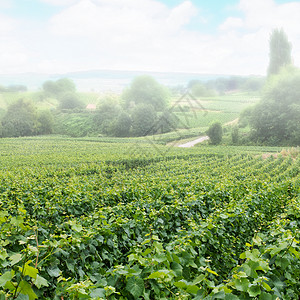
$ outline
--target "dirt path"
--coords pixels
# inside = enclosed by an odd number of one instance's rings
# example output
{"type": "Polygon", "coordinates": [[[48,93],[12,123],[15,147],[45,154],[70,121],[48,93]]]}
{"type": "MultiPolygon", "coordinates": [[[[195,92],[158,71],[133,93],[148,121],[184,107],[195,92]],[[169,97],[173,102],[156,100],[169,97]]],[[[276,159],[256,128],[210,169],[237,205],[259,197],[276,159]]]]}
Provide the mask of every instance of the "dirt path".
{"type": "Polygon", "coordinates": [[[188,148],[192,147],[199,143],[200,143],[209,139],[209,137],[207,136],[203,136],[195,140],[182,144],[181,144],[176,147],[188,148]]]}

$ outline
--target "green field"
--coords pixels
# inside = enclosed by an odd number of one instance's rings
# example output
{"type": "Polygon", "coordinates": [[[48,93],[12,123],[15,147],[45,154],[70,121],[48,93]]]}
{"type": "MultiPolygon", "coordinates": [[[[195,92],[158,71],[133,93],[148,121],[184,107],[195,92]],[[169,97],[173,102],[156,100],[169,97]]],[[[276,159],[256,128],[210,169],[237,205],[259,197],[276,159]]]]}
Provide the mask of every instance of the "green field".
{"type": "Polygon", "coordinates": [[[231,94],[213,97],[201,97],[196,99],[184,98],[180,101],[173,101],[173,106],[175,111],[178,106],[188,109],[186,111],[175,112],[179,119],[179,128],[196,128],[200,127],[207,128],[212,122],[219,121],[224,125],[238,118],[240,113],[246,108],[258,102],[259,96],[246,93],[234,93],[231,94]]]}
{"type": "Polygon", "coordinates": [[[0,178],[1,182],[0,205],[0,299],[223,299],[298,299],[300,292],[299,276],[300,271],[299,226],[300,157],[285,155],[263,159],[261,154],[281,152],[278,148],[201,147],[184,149],[152,144],[143,139],[104,139],[97,138],[67,139],[56,137],[0,139],[0,178]]]}

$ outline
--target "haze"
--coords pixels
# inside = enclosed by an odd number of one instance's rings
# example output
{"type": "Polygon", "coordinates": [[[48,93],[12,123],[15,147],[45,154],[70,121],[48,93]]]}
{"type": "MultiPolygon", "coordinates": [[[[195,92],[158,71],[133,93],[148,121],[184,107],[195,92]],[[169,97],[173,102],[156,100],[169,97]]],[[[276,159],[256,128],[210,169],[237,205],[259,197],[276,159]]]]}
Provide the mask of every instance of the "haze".
{"type": "Polygon", "coordinates": [[[212,74],[265,75],[268,62],[270,33],[275,28],[283,28],[293,46],[292,55],[296,66],[300,66],[300,28],[299,23],[300,1],[251,0],[209,1],[133,0],[33,0],[29,1],[11,0],[0,0],[0,74],[11,74],[27,72],[49,73],[62,73],[87,70],[129,70],[171,72],[190,72],[212,74]]]}

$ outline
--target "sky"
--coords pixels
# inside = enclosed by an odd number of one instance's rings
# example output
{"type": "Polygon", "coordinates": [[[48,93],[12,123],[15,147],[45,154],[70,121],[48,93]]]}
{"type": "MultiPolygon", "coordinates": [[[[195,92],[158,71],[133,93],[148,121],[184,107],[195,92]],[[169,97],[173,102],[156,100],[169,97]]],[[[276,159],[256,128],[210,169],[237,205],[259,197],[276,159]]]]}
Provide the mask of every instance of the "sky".
{"type": "Polygon", "coordinates": [[[32,72],[48,74],[92,70],[124,70],[213,74],[250,75],[266,75],[269,57],[269,41],[271,32],[276,28],[283,28],[292,44],[292,57],[295,65],[300,67],[300,1],[276,0],[0,0],[0,74],[10,74],[32,72]]]}

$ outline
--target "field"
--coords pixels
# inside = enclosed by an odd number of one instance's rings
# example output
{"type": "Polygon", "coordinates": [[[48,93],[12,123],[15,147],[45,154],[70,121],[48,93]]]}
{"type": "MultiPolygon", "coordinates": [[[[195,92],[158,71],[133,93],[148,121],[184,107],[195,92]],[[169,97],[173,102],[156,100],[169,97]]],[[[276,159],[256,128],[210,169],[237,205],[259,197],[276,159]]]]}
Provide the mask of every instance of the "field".
{"type": "Polygon", "coordinates": [[[161,145],[148,143],[145,139],[102,139],[98,138],[68,139],[53,137],[38,138],[0,139],[0,145],[0,267],[0,299],[232,299],[298,299],[300,293],[299,234],[299,222],[300,158],[285,151],[284,155],[261,157],[266,153],[278,153],[281,149],[256,147],[248,148],[203,146],[191,149],[171,148],[161,145]]]}
{"type": "Polygon", "coordinates": [[[211,123],[217,121],[221,122],[223,125],[238,118],[241,112],[246,108],[258,102],[260,98],[256,95],[247,93],[234,93],[230,94],[213,97],[205,97],[193,98],[190,94],[178,100],[173,98],[172,108],[179,119],[179,128],[202,128],[202,130],[206,130],[211,123]],[[182,108],[186,108],[187,111],[182,111],[176,108],[180,107],[182,108]]]}

